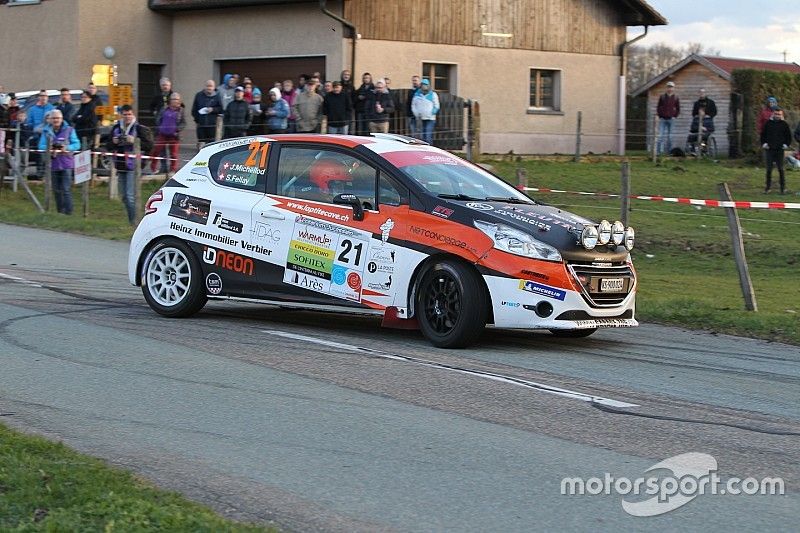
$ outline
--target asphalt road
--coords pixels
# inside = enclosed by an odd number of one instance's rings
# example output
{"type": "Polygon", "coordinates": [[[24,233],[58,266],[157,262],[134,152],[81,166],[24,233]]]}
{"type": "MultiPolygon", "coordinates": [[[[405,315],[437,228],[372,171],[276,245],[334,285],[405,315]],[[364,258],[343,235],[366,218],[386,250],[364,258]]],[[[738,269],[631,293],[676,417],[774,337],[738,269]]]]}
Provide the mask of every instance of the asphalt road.
{"type": "Polygon", "coordinates": [[[60,440],[77,449],[125,467],[238,519],[272,522],[287,530],[352,531],[364,530],[465,531],[596,530],[795,529],[800,517],[800,348],[647,324],[635,330],[605,331],[583,340],[557,339],[545,333],[488,330],[474,349],[455,351],[432,349],[419,333],[379,329],[379,320],[222,302],[209,304],[195,319],[169,320],[156,316],[126,279],[127,244],[0,224],[0,422],[60,440]],[[561,495],[561,480],[566,477],[642,477],[657,462],[689,451],[713,455],[721,477],[782,477],[786,496],[704,495],[671,512],[647,518],[626,514],[621,501],[647,499],[617,494],[561,495]]]}

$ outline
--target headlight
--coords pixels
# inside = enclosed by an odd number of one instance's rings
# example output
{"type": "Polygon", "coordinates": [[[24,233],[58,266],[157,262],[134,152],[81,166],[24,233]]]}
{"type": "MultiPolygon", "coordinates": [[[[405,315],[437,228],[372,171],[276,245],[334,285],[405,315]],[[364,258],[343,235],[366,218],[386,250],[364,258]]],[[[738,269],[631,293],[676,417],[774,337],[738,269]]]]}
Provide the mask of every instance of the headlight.
{"type": "Polygon", "coordinates": [[[625,227],[623,223],[619,221],[615,221],[612,227],[612,241],[615,245],[619,245],[623,243],[625,231],[625,227]]]}
{"type": "Polygon", "coordinates": [[[598,240],[599,244],[604,245],[609,243],[611,239],[612,230],[612,226],[610,222],[606,220],[602,220],[599,225],[598,229],[599,233],[598,240]]]}
{"type": "Polygon", "coordinates": [[[588,250],[593,249],[597,245],[598,241],[598,232],[597,228],[593,225],[586,225],[583,229],[581,234],[580,241],[583,246],[588,250]]]}
{"type": "Polygon", "coordinates": [[[561,256],[558,250],[553,247],[538,240],[529,234],[506,225],[475,220],[474,225],[493,240],[495,248],[520,256],[546,260],[551,261],[561,261],[561,256]]]}
{"type": "Polygon", "coordinates": [[[633,227],[629,227],[625,230],[624,237],[624,244],[626,249],[630,251],[634,247],[635,233],[633,227]]]}

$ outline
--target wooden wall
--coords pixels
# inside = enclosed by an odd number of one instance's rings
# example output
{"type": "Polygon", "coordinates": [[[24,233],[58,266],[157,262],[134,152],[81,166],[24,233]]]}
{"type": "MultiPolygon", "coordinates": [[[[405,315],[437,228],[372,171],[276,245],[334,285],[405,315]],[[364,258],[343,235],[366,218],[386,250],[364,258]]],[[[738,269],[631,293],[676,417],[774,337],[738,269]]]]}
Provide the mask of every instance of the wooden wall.
{"type": "Polygon", "coordinates": [[[626,28],[614,8],[615,0],[345,0],[344,17],[354,23],[362,38],[431,43],[607,55],[619,55],[618,47],[625,39],[626,28]],[[512,37],[487,36],[483,33],[513,34],[512,37]]]}

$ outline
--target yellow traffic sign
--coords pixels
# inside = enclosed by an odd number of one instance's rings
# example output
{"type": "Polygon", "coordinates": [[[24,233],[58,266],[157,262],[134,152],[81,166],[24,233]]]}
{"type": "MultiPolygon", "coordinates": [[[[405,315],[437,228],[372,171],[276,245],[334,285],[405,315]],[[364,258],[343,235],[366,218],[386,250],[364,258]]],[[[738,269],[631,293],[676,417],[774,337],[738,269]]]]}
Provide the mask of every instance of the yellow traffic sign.
{"type": "Polygon", "coordinates": [[[97,86],[108,86],[113,85],[113,65],[107,65],[97,64],[92,66],[92,75],[91,79],[93,84],[97,86]]]}

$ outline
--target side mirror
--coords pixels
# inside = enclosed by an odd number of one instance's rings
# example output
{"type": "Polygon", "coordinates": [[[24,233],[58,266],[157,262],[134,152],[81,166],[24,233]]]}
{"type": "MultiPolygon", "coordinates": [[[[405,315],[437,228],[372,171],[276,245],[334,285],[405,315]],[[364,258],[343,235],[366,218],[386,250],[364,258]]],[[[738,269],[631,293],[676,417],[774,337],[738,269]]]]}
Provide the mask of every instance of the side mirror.
{"type": "Polygon", "coordinates": [[[333,202],[334,204],[345,205],[350,205],[353,209],[353,220],[360,221],[364,220],[364,209],[358,196],[353,194],[339,194],[334,197],[333,202]]]}

